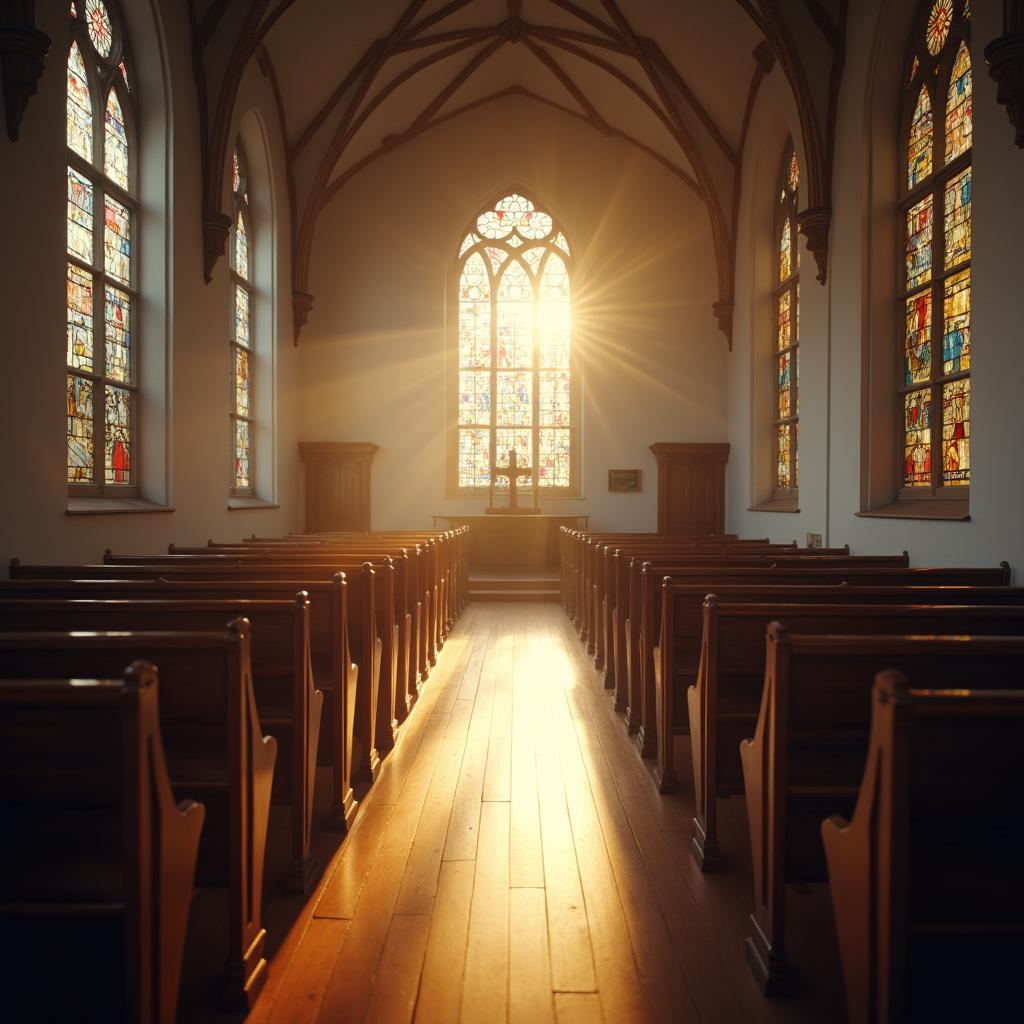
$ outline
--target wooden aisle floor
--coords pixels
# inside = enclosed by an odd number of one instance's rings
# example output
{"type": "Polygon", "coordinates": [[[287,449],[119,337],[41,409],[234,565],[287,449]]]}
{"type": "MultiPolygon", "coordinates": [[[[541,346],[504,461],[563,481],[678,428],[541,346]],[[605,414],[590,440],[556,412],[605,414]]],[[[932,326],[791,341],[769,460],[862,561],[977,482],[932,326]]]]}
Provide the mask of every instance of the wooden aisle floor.
{"type": "MultiPolygon", "coordinates": [[[[749,858],[742,800],[725,801],[722,835],[730,866],[721,875],[701,876],[687,850],[693,806],[688,794],[659,797],[647,767],[636,755],[570,623],[557,604],[470,604],[453,631],[396,748],[360,809],[357,824],[326,870],[323,880],[270,965],[269,983],[248,1019],[255,1024],[361,1021],[659,1022],[835,1021],[843,1017],[834,975],[826,892],[795,896],[793,960],[804,972],[796,999],[767,1001],[757,990],[744,960],[743,941],[750,904],[749,858]]],[[[677,764],[689,764],[689,749],[678,749],[677,764]]]]}

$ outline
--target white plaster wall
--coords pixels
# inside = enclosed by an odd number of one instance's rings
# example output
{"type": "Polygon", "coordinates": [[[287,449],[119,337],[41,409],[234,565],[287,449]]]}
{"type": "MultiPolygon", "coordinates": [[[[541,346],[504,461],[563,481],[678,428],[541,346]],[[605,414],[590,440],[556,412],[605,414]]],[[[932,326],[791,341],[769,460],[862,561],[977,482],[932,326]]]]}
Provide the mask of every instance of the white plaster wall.
{"type": "MultiPolygon", "coordinates": [[[[188,27],[183,6],[143,1],[124,5],[132,32],[133,51],[146,59],[135,63],[139,89],[158,87],[161,70],[153,55],[162,46],[169,58],[163,72],[171,128],[167,167],[148,167],[154,187],[143,196],[143,249],[146,326],[163,321],[167,328],[166,364],[154,376],[166,383],[144,396],[156,409],[165,404],[166,429],[147,430],[143,496],[175,507],[173,512],[69,517],[64,466],[65,139],[64,135],[66,8],[57,4],[36,5],[39,26],[55,41],[37,94],[30,102],[19,143],[0,135],[0,192],[4,197],[0,227],[0,305],[4,320],[0,335],[7,385],[0,409],[0,455],[6,482],[0,504],[0,559],[97,561],[107,546],[126,552],[166,550],[167,543],[200,544],[210,537],[233,538],[252,532],[284,532],[298,527],[295,392],[296,355],[291,343],[290,276],[287,193],[282,173],[275,169],[272,189],[281,231],[273,272],[285,301],[265,310],[276,326],[277,448],[258,490],[281,503],[278,509],[228,512],[229,275],[223,259],[210,286],[203,284],[200,224],[200,155],[188,27]],[[167,203],[159,198],[167,191],[173,198],[166,253],[159,247],[167,203]]],[[[263,108],[273,169],[283,168],[283,152],[269,89],[255,68],[248,69],[237,109],[263,108]]],[[[166,129],[155,116],[145,129],[160,136],[166,129]]]]}
{"type": "MultiPolygon", "coordinates": [[[[1005,112],[995,101],[996,87],[984,70],[983,46],[1002,31],[996,5],[975,5],[973,20],[974,112],[973,321],[972,472],[969,522],[917,521],[857,517],[862,505],[861,458],[861,378],[865,269],[870,243],[868,152],[872,126],[868,114],[869,68],[875,43],[893,31],[890,19],[899,20],[910,0],[895,4],[874,0],[850,6],[846,70],[840,96],[835,163],[829,277],[826,288],[809,281],[802,289],[805,312],[816,325],[824,314],[822,340],[806,326],[801,347],[801,514],[795,517],[746,512],[750,499],[739,449],[745,445],[750,460],[749,376],[744,359],[750,344],[754,242],[749,207],[757,149],[748,149],[743,172],[744,214],[739,237],[737,341],[730,373],[731,440],[734,446],[729,478],[728,515],[730,528],[746,534],[766,534],[777,540],[803,539],[805,530],[820,531],[833,546],[849,543],[855,552],[909,552],[914,565],[994,564],[1005,558],[1017,569],[1024,565],[1024,476],[1021,472],[1024,412],[1019,392],[1024,375],[1024,292],[1018,240],[1024,235],[1024,205],[1021,200],[1024,152],[1015,148],[1005,112]]],[[[759,97],[752,127],[780,118],[795,126],[795,113],[778,86],[782,76],[777,68],[759,97]]],[[[898,344],[896,315],[892,330],[898,344]]]]}
{"type": "Polygon", "coordinates": [[[707,216],[702,203],[675,176],[624,142],[597,134],[586,125],[520,97],[509,97],[461,116],[399,148],[356,176],[322,214],[313,248],[311,286],[317,302],[300,341],[302,395],[300,437],[310,441],[371,441],[380,445],[372,470],[372,523],[375,528],[430,527],[430,513],[481,512],[486,500],[446,498],[445,405],[446,387],[446,306],[451,270],[465,226],[493,192],[513,182],[533,191],[565,227],[577,260],[574,288],[575,339],[582,371],[582,498],[541,498],[547,512],[590,514],[592,528],[652,531],[656,526],[656,465],[647,445],[657,441],[722,441],[726,432],[726,344],[711,313],[716,283],[707,216]],[[608,494],[608,468],[642,468],[644,489],[638,494],[608,494]]]}

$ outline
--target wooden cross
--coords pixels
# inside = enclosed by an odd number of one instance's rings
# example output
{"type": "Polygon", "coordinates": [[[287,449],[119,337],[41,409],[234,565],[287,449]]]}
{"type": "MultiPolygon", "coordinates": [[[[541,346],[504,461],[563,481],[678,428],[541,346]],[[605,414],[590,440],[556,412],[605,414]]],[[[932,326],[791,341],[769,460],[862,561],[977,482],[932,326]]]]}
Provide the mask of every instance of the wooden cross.
{"type": "Polygon", "coordinates": [[[507,470],[496,467],[492,468],[492,489],[494,477],[509,477],[509,510],[515,510],[519,507],[517,501],[519,477],[533,477],[533,470],[528,468],[519,470],[517,462],[517,453],[515,449],[509,449],[509,462],[507,470]]]}

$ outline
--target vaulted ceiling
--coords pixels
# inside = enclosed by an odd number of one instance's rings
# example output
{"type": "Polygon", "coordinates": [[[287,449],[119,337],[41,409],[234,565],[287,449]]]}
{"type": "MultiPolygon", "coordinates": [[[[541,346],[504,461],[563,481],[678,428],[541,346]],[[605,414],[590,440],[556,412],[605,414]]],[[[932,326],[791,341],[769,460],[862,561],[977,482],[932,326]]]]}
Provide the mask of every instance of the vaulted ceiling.
{"type": "Polygon", "coordinates": [[[289,158],[288,172],[293,221],[296,333],[314,302],[308,291],[309,262],[318,214],[364,166],[438,124],[511,94],[558,109],[604,133],[620,137],[661,163],[705,203],[717,259],[719,297],[714,308],[727,335],[731,322],[735,195],[748,117],[760,81],[777,59],[795,94],[806,156],[809,203],[802,225],[813,253],[823,255],[827,241],[832,124],[842,59],[846,0],[465,0],[191,0],[204,147],[204,232],[208,276],[222,251],[228,230],[223,189],[237,86],[248,63],[255,60],[274,88],[289,158]]]}

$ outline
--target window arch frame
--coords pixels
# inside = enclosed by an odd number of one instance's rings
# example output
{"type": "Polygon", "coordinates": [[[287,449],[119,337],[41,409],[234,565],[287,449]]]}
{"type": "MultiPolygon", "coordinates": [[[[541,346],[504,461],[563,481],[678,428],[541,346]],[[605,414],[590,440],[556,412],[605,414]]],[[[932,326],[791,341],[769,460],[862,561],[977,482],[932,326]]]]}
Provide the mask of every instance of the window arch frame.
{"type": "MultiPolygon", "coordinates": [[[[970,491],[970,383],[966,388],[966,419],[964,423],[967,457],[966,483],[947,482],[943,479],[946,448],[944,433],[946,387],[971,378],[970,301],[967,315],[968,367],[945,372],[946,289],[949,282],[966,274],[968,297],[972,290],[973,233],[970,226],[973,215],[973,129],[970,146],[946,161],[946,123],[953,73],[961,45],[965,46],[970,61],[971,32],[968,0],[951,0],[952,15],[946,38],[936,55],[930,54],[926,41],[927,24],[937,0],[921,0],[914,16],[903,63],[897,171],[898,248],[896,303],[898,357],[895,385],[896,500],[952,500],[967,504],[970,491]],[[950,185],[967,174],[971,199],[967,217],[970,246],[967,257],[945,266],[946,230],[945,198],[950,185]],[[931,204],[929,276],[909,288],[910,214],[928,200],[931,204]],[[908,483],[908,467],[918,461],[917,446],[910,447],[908,395],[928,392],[928,421],[927,482],[908,483]],[[928,91],[932,132],[929,172],[910,185],[910,139],[921,89],[928,91]],[[927,295],[928,377],[906,380],[915,373],[910,367],[911,302],[927,295]]],[[[974,65],[970,63],[972,106],[974,65]]],[[[920,324],[921,307],[915,311],[920,324]]]]}
{"type": "Polygon", "coordinates": [[[773,359],[775,387],[773,399],[772,432],[772,498],[797,500],[799,495],[799,369],[800,323],[800,252],[798,222],[800,172],[793,137],[787,136],[774,190],[772,299],[773,315],[773,359]],[[781,483],[781,437],[784,426],[789,428],[787,468],[789,484],[781,483]],[[789,228],[789,273],[783,278],[781,270],[781,238],[787,224],[789,228]],[[781,304],[787,297],[789,302],[788,337],[786,344],[782,342],[781,304]],[[786,386],[782,384],[783,372],[780,364],[787,354],[790,358],[786,386]],[[783,415],[782,401],[784,392],[788,400],[788,411],[783,415]]]}
{"type": "MultiPolygon", "coordinates": [[[[488,496],[490,485],[460,486],[460,429],[489,430],[490,468],[506,468],[509,460],[497,454],[497,431],[502,430],[532,430],[532,452],[539,457],[539,433],[548,427],[540,421],[540,374],[546,370],[561,372],[565,368],[543,367],[539,358],[538,323],[539,285],[547,263],[548,253],[556,252],[564,262],[568,279],[569,313],[568,361],[569,385],[569,412],[567,429],[569,434],[568,487],[539,485],[538,493],[543,499],[581,497],[581,378],[573,316],[578,258],[562,219],[551,211],[552,207],[536,189],[518,183],[490,193],[490,198],[474,206],[475,212],[468,220],[451,249],[454,257],[449,275],[449,316],[447,432],[447,492],[450,497],[488,496]],[[499,369],[496,359],[498,282],[514,261],[525,268],[531,282],[533,308],[532,335],[532,415],[530,427],[497,424],[496,377],[499,369]],[[481,253],[488,273],[490,316],[491,354],[489,369],[491,377],[489,424],[460,423],[460,373],[470,368],[460,366],[460,292],[464,267],[475,253],[481,253]],[[519,196],[531,203],[534,211],[551,217],[552,227],[541,239],[530,239],[510,249],[505,238],[496,240],[482,235],[478,227],[478,221],[510,196],[519,196]],[[509,255],[496,275],[490,260],[482,255],[487,247],[507,249],[509,255]],[[541,246],[546,250],[534,274],[520,257],[527,251],[541,246]],[[565,241],[564,249],[555,242],[560,236],[565,241]],[[471,235],[477,239],[472,245],[465,245],[471,235]]],[[[507,482],[493,487],[497,495],[507,492],[507,482]]]]}
{"type": "Polygon", "coordinates": [[[71,171],[91,187],[91,259],[71,250],[70,230],[65,247],[66,274],[69,286],[67,299],[66,378],[68,427],[65,441],[66,483],[69,498],[136,498],[140,495],[141,465],[140,395],[141,387],[140,330],[141,308],[139,224],[140,190],[137,90],[130,85],[134,72],[125,19],[114,0],[102,0],[112,27],[110,51],[105,57],[91,39],[85,0],[78,0],[69,7],[69,35],[64,66],[70,77],[71,53],[76,46],[84,67],[90,107],[92,157],[80,155],[68,137],[69,89],[65,87],[65,146],[68,186],[68,225],[72,219],[71,171]],[[76,379],[90,383],[92,414],[86,424],[92,432],[92,478],[72,480],[71,449],[73,408],[72,383],[76,379]],[[107,364],[108,333],[107,300],[108,288],[128,298],[127,380],[109,372],[107,364]],[[129,263],[127,282],[108,269],[105,248],[108,199],[127,211],[129,263]],[[106,398],[108,389],[127,391],[127,467],[117,467],[115,446],[110,468],[107,464],[106,398]],[[125,134],[127,187],[107,172],[107,139],[106,116],[111,93],[117,98],[125,134]],[[91,329],[92,336],[91,371],[72,364],[74,328],[91,329]],[[92,295],[87,307],[76,311],[71,304],[71,268],[91,280],[92,295]],[[129,480],[117,480],[117,474],[128,472],[129,480]]]}
{"type": "Polygon", "coordinates": [[[229,496],[233,498],[253,498],[256,494],[256,444],[257,422],[255,367],[256,361],[256,302],[255,265],[256,249],[253,219],[249,198],[248,164],[241,138],[236,138],[232,156],[232,218],[230,256],[231,301],[229,318],[230,412],[230,434],[229,438],[230,480],[229,496]],[[246,483],[239,483],[240,462],[239,425],[246,424],[247,457],[246,483]],[[238,239],[237,226],[240,219],[245,229],[246,259],[245,275],[238,268],[238,239]],[[240,340],[238,293],[246,295],[247,341],[240,340]],[[239,400],[240,359],[244,351],[246,405],[243,413],[239,400]],[[236,165],[238,178],[237,185],[235,179],[236,165]]]}

